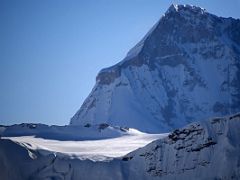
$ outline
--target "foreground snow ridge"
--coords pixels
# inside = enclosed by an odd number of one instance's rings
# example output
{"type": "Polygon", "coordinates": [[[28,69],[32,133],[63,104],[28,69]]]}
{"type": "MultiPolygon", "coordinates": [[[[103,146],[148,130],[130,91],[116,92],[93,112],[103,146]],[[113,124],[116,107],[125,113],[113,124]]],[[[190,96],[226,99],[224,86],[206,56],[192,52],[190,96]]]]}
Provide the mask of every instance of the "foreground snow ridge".
{"type": "Polygon", "coordinates": [[[240,179],[240,143],[239,139],[240,135],[240,113],[234,115],[223,118],[215,118],[205,121],[193,123],[181,129],[178,129],[169,134],[167,138],[157,140],[144,147],[129,154],[124,158],[127,160],[132,160],[131,164],[139,163],[143,166],[136,166],[136,171],[139,172],[146,171],[141,175],[147,179],[151,179],[155,177],[161,177],[164,179],[186,179],[240,179]]]}
{"type": "MultiPolygon", "coordinates": [[[[83,180],[108,179],[122,180],[129,179],[238,179],[240,176],[240,144],[239,140],[240,134],[240,113],[234,115],[222,118],[215,118],[205,121],[193,123],[181,129],[176,130],[165,137],[157,140],[142,148],[136,150],[123,157],[112,158],[104,161],[94,161],[87,159],[74,158],[70,152],[69,156],[65,148],[65,155],[57,153],[44,153],[38,148],[34,148],[36,144],[43,144],[43,141],[39,139],[37,140],[31,137],[7,139],[0,140],[0,169],[1,179],[5,180],[38,179],[64,179],[68,180],[83,179],[83,180]]],[[[50,142],[47,146],[53,146],[53,142],[50,142]]],[[[61,149],[57,144],[56,147],[61,149]]],[[[114,142],[111,146],[114,146],[114,142]]]]}

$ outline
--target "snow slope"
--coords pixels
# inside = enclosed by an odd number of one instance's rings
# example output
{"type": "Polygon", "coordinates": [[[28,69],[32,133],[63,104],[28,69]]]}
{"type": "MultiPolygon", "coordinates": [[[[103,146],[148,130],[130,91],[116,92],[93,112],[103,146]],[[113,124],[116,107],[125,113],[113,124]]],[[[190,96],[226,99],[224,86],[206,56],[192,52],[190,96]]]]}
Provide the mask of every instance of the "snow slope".
{"type": "MultiPolygon", "coordinates": [[[[32,143],[29,138],[21,139],[17,138],[12,140],[4,139],[0,139],[0,171],[1,179],[6,180],[39,179],[43,180],[56,179],[63,179],[67,180],[74,179],[87,179],[85,180],[106,179],[123,180],[130,179],[196,179],[239,179],[240,175],[240,144],[239,140],[240,132],[240,114],[236,114],[231,116],[223,118],[215,118],[205,121],[193,123],[181,129],[177,129],[166,137],[155,141],[144,147],[130,153],[123,157],[113,158],[102,161],[92,161],[88,159],[84,159],[74,158],[71,153],[63,155],[58,153],[44,153],[39,149],[35,148],[25,142],[32,143]]],[[[34,143],[43,143],[41,139],[35,140],[34,143]]]]}
{"type": "Polygon", "coordinates": [[[201,8],[187,5],[172,5],[162,17],[138,44],[134,48],[130,50],[126,58],[114,66],[101,70],[96,79],[96,85],[79,110],[72,118],[70,124],[73,125],[78,125],[106,123],[113,125],[125,126],[138,129],[142,131],[154,133],[165,132],[181,127],[196,120],[201,120],[209,117],[225,115],[240,111],[240,22],[238,19],[218,17],[201,8]]]}

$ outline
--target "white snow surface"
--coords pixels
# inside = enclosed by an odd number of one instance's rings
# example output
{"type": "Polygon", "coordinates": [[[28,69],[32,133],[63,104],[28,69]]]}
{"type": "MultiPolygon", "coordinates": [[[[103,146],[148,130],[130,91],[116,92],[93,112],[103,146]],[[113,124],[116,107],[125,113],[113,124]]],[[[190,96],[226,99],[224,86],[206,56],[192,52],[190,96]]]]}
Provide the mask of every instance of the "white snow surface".
{"type": "Polygon", "coordinates": [[[165,134],[150,134],[142,133],[134,129],[130,129],[128,133],[119,137],[103,139],[95,140],[66,141],[45,139],[41,138],[37,138],[33,136],[8,137],[3,137],[3,139],[9,139],[31,150],[38,151],[44,155],[50,154],[54,153],[60,156],[67,156],[71,158],[77,158],[83,160],[88,159],[94,161],[101,161],[108,160],[114,157],[120,157],[130,152],[146,145],[154,140],[168,136],[165,134]]]}

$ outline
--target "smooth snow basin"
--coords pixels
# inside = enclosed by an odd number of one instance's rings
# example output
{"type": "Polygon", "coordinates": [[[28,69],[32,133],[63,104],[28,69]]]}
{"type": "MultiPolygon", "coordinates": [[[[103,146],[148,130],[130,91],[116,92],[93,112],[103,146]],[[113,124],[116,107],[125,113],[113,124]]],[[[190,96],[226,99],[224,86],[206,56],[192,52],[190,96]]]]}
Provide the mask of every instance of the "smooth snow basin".
{"type": "Polygon", "coordinates": [[[40,138],[36,138],[33,136],[8,137],[4,138],[10,139],[29,149],[34,150],[38,150],[42,154],[55,153],[59,155],[68,156],[74,158],[85,159],[89,159],[95,161],[101,161],[113,158],[124,156],[130,152],[135,150],[146,145],[154,140],[166,137],[169,134],[152,134],[140,133],[131,134],[125,135],[115,138],[104,139],[98,140],[74,141],[67,141],[51,140],[40,138]]]}

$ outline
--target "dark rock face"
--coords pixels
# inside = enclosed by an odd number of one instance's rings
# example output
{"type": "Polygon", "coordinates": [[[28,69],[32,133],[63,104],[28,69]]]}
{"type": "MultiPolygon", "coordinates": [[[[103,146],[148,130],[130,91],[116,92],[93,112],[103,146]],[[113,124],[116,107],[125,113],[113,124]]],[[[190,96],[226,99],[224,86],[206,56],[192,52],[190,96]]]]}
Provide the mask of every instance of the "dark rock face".
{"type": "Polygon", "coordinates": [[[117,64],[100,72],[97,77],[97,83],[93,90],[80,109],[72,118],[70,124],[84,124],[89,123],[93,124],[106,123],[113,125],[127,126],[150,132],[164,132],[184,125],[195,120],[197,118],[202,119],[218,115],[226,115],[240,111],[240,32],[239,34],[240,21],[232,18],[224,18],[213,15],[198,7],[186,5],[179,5],[177,6],[171,6],[156,24],[138,44],[130,50],[126,58],[117,64]]]}
{"type": "Polygon", "coordinates": [[[97,82],[99,82],[99,84],[106,85],[108,85],[114,82],[114,80],[118,78],[119,76],[120,78],[121,73],[121,69],[117,66],[115,67],[110,71],[103,71],[99,73],[96,79],[97,82]]]}

